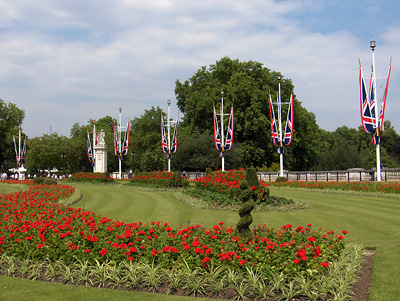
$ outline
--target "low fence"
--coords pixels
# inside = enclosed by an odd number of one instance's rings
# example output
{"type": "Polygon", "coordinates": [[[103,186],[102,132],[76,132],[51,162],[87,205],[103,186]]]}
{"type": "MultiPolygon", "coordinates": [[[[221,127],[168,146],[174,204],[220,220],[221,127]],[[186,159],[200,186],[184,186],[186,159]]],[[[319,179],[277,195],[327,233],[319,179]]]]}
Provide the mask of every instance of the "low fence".
{"type": "MultiPolygon", "coordinates": [[[[375,170],[353,169],[348,170],[336,171],[284,171],[284,176],[290,181],[377,181],[377,174],[375,170]]],[[[400,181],[400,169],[381,169],[381,177],[382,181],[400,181]]],[[[279,172],[257,172],[259,179],[268,182],[275,181],[279,176],[279,172]]],[[[184,172],[184,174],[189,180],[194,180],[204,176],[205,172],[184,172]]]]}

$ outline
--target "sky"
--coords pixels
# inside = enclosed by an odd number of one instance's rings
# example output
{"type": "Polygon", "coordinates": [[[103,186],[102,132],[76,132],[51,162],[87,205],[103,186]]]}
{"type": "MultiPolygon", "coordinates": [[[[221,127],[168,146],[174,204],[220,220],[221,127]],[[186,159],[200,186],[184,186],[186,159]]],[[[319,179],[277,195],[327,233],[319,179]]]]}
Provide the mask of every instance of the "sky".
{"type": "MultiPolygon", "coordinates": [[[[363,65],[364,75],[368,77],[372,62],[371,39],[376,41],[375,57],[377,82],[378,87],[384,85],[391,57],[393,66],[388,92],[385,119],[390,120],[395,130],[400,133],[400,17],[400,0],[357,0],[159,0],[0,0],[0,98],[7,103],[12,102],[25,111],[22,129],[30,138],[56,132],[69,137],[73,124],[86,125],[90,119],[97,119],[107,116],[119,118],[119,108],[122,107],[122,122],[144,115],[144,111],[158,106],[167,112],[167,100],[171,99],[171,115],[175,116],[177,109],[174,90],[176,80],[183,82],[203,66],[214,64],[225,56],[242,61],[256,61],[292,80],[296,97],[308,111],[313,112],[320,128],[330,131],[342,126],[357,128],[361,125],[359,102],[359,57],[363,65]]],[[[378,89],[378,98],[382,98],[383,89],[378,89]]]]}

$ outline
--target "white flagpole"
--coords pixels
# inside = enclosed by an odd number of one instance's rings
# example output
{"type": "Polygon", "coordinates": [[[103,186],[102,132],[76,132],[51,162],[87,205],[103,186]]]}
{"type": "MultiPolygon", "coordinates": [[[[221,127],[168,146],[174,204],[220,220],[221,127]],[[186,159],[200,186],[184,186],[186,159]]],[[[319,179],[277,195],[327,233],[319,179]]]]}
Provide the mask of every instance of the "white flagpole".
{"type": "MultiPolygon", "coordinates": [[[[282,125],[281,103],[282,105],[281,98],[281,86],[280,84],[281,78],[280,74],[278,77],[279,95],[278,93],[278,113],[279,131],[279,146],[278,146],[279,148],[282,142],[282,125]]],[[[280,176],[283,177],[283,150],[281,150],[280,157],[280,176]]]]}
{"type": "Polygon", "coordinates": [[[168,100],[167,102],[168,106],[167,113],[167,126],[168,144],[168,172],[170,172],[171,168],[171,149],[170,132],[171,123],[170,116],[170,110],[171,100],[168,100]]]}
{"type": "Polygon", "coordinates": [[[97,172],[96,171],[95,149],[96,134],[95,125],[95,119],[94,121],[94,125],[93,136],[93,140],[92,155],[93,169],[93,173],[97,172]]]}
{"type": "MultiPolygon", "coordinates": [[[[371,40],[370,44],[372,52],[373,64],[372,69],[373,67],[373,83],[374,89],[372,92],[374,93],[375,109],[375,124],[376,130],[380,131],[379,130],[379,109],[378,107],[379,103],[376,94],[376,88],[377,90],[376,83],[375,60],[374,56],[374,52],[376,45],[375,40],[371,40]]],[[[380,143],[376,143],[376,155],[377,175],[377,181],[381,181],[381,168],[380,147],[380,143]]]]}
{"type": "Polygon", "coordinates": [[[20,167],[21,155],[21,126],[19,126],[19,140],[18,155],[18,181],[20,178],[20,173],[21,165],[20,167]]]}
{"type": "Polygon", "coordinates": [[[121,117],[122,107],[120,107],[119,110],[119,124],[118,128],[119,142],[119,154],[118,158],[119,162],[119,179],[123,178],[122,177],[122,176],[121,167],[122,169],[121,162],[121,117]]]}
{"type": "Polygon", "coordinates": [[[221,98],[222,100],[220,112],[221,124],[221,138],[222,156],[222,171],[225,171],[225,159],[224,154],[223,152],[225,151],[224,130],[224,122],[223,118],[224,114],[223,112],[224,106],[224,100],[223,95],[224,97],[224,92],[222,89],[221,94],[221,98]]]}

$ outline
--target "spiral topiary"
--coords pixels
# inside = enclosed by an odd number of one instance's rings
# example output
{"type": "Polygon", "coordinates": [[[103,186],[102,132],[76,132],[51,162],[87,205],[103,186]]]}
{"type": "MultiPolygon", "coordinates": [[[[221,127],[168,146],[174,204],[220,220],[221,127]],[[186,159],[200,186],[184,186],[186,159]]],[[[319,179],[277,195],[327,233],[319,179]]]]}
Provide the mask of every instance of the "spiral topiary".
{"type": "Polygon", "coordinates": [[[254,186],[257,190],[260,186],[260,184],[256,171],[256,169],[252,167],[251,167],[246,170],[246,181],[247,181],[249,186],[252,187],[254,186]]]}
{"type": "Polygon", "coordinates": [[[250,188],[246,180],[240,181],[240,188],[242,191],[239,196],[239,200],[243,203],[239,210],[239,214],[240,218],[238,223],[237,228],[243,239],[250,241],[253,237],[252,231],[250,230],[250,226],[253,221],[253,219],[250,212],[254,209],[256,196],[255,191],[250,188]]]}

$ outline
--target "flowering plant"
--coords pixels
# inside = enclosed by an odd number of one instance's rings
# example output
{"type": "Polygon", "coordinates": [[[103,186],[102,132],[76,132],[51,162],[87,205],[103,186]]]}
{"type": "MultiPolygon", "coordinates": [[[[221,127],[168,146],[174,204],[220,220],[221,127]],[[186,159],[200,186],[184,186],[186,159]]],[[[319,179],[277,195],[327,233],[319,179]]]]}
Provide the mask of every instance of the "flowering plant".
{"type": "Polygon", "coordinates": [[[180,172],[156,171],[150,172],[140,172],[136,173],[134,177],[131,178],[131,184],[148,184],[156,186],[165,187],[185,187],[189,186],[189,181],[182,176],[180,172]]]}
{"type": "Polygon", "coordinates": [[[69,176],[68,180],[70,181],[89,182],[99,182],[103,183],[112,182],[113,178],[109,176],[109,172],[103,173],[102,173],[82,172],[78,172],[80,173],[75,173],[69,176]]]}

